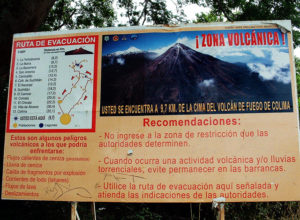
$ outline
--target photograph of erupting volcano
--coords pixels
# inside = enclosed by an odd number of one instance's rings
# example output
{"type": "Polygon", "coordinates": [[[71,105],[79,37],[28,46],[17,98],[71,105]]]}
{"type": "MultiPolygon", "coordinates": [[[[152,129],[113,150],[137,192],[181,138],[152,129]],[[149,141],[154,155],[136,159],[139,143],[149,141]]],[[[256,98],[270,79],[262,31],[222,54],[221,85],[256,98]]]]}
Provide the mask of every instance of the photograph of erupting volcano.
{"type": "Polygon", "coordinates": [[[100,116],[116,115],[140,115],[182,114],[241,113],[272,112],[293,112],[289,50],[287,43],[287,35],[283,36],[278,29],[259,29],[257,30],[227,30],[205,31],[190,31],[163,33],[148,33],[104,35],[102,41],[101,106],[100,116]],[[170,112],[155,111],[147,112],[143,111],[124,114],[118,114],[117,110],[118,106],[126,107],[135,106],[142,109],[146,104],[153,108],[174,103],[175,109],[170,112]],[[206,108],[208,103],[215,106],[215,111],[209,113],[206,108]],[[189,107],[191,111],[180,111],[181,104],[189,107]],[[195,106],[204,106],[201,111],[196,111],[195,106]],[[238,109],[243,103],[244,109],[238,109]],[[107,111],[108,106],[113,113],[107,111]]]}

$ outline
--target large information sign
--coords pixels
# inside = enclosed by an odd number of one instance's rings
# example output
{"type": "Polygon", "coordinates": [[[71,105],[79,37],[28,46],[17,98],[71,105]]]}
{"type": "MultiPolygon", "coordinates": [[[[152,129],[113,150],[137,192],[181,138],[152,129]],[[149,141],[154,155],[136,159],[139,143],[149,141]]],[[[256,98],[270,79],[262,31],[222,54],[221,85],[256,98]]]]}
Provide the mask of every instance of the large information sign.
{"type": "Polygon", "coordinates": [[[211,202],[213,198],[225,197],[228,202],[249,201],[291,201],[300,199],[300,166],[298,132],[298,114],[290,21],[223,23],[168,27],[135,27],[20,34],[14,36],[12,55],[6,129],[2,186],[2,199],[77,201],[133,202],[211,202]]]}

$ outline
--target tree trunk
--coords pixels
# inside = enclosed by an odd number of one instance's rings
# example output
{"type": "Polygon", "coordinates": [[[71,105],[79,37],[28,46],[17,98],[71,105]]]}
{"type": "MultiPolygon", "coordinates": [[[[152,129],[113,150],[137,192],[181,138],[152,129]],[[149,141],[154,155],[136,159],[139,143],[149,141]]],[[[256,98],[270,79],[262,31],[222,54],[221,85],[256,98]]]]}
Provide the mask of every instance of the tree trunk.
{"type": "Polygon", "coordinates": [[[30,32],[37,31],[39,27],[46,17],[49,11],[53,5],[56,0],[2,0],[2,3],[0,3],[0,28],[1,26],[0,43],[1,58],[0,67],[0,78],[1,76],[0,84],[1,94],[7,83],[9,74],[10,58],[12,42],[13,34],[16,33],[30,32]]]}

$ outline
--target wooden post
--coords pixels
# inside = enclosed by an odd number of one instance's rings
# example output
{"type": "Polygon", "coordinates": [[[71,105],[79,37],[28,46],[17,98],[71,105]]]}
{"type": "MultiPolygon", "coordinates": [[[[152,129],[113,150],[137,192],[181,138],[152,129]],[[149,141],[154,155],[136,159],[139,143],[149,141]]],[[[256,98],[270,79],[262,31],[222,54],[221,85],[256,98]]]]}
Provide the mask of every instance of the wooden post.
{"type": "Polygon", "coordinates": [[[213,199],[213,203],[212,206],[213,208],[217,208],[218,212],[218,216],[217,219],[220,220],[225,220],[225,210],[224,205],[225,207],[225,200],[227,200],[223,197],[221,197],[213,199]]]}
{"type": "Polygon", "coordinates": [[[220,203],[219,206],[219,212],[220,220],[225,220],[225,203],[220,203]]]}
{"type": "Polygon", "coordinates": [[[92,202],[92,219],[95,220],[96,220],[96,211],[95,202],[92,202]]]}
{"type": "Polygon", "coordinates": [[[201,203],[199,203],[198,206],[198,220],[200,220],[200,216],[201,208],[201,203]]]}
{"type": "Polygon", "coordinates": [[[71,220],[76,220],[77,208],[77,202],[71,202],[71,220]]]}

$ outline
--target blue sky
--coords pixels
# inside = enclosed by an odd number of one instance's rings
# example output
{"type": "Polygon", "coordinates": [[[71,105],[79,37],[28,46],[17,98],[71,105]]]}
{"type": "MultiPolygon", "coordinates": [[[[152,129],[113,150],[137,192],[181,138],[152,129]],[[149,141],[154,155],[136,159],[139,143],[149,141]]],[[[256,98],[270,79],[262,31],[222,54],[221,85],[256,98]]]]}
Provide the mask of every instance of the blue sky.
{"type": "MultiPolygon", "coordinates": [[[[225,38],[225,43],[228,44],[227,39],[227,33],[243,33],[248,32],[252,33],[253,30],[249,29],[244,30],[234,30],[198,31],[173,32],[171,33],[146,33],[134,34],[138,38],[135,40],[131,40],[130,38],[132,34],[116,35],[120,38],[117,42],[112,40],[114,35],[105,35],[110,37],[108,41],[103,41],[103,49],[102,53],[105,55],[119,51],[125,50],[132,46],[145,51],[154,50],[158,49],[163,47],[170,46],[175,43],[180,39],[185,38],[189,40],[194,41],[194,45],[196,40],[195,41],[197,34],[201,38],[201,34],[218,34],[223,33],[225,38]],[[121,40],[125,36],[127,40],[121,40]]],[[[277,32],[279,37],[280,42],[281,44],[281,34],[279,30],[269,29],[256,29],[255,32],[277,32]]],[[[278,47],[278,45],[270,47],[278,47]]],[[[239,47],[245,47],[244,45],[239,47]]],[[[258,47],[263,47],[262,45],[258,47]]]]}
{"type": "Polygon", "coordinates": [[[137,36],[137,40],[131,40],[131,38],[132,34],[121,35],[117,35],[119,36],[119,40],[117,41],[113,41],[112,39],[114,35],[110,35],[110,40],[106,42],[107,41],[103,41],[103,55],[105,55],[113,53],[117,51],[127,50],[129,47],[133,46],[144,51],[154,50],[163,47],[174,44],[179,38],[183,37],[187,37],[190,39],[195,39],[195,32],[181,32],[177,33],[153,33],[133,34],[137,36]],[[124,36],[125,36],[127,40],[122,40],[123,35],[124,36]]]}

